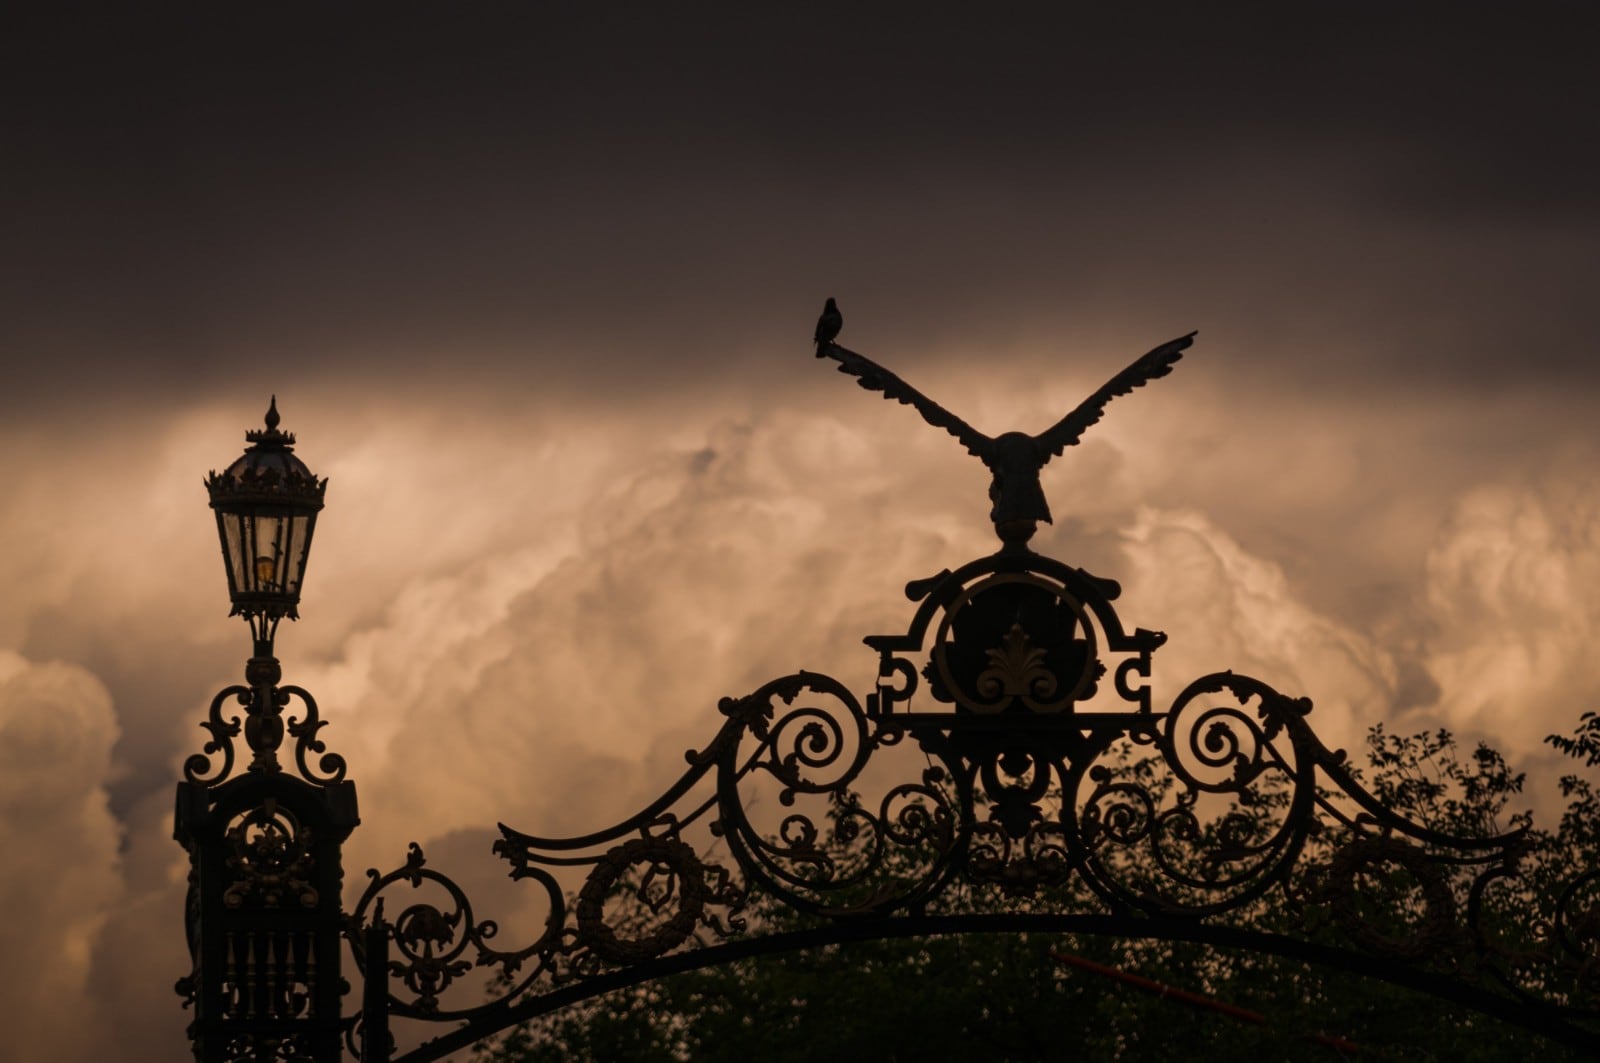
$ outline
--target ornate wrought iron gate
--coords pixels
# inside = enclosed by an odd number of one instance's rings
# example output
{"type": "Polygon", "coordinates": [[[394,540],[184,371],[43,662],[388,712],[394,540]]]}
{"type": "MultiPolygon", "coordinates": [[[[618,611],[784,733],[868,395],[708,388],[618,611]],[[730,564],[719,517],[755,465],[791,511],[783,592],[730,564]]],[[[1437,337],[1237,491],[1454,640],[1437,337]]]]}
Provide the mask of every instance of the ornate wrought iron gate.
{"type": "MultiPolygon", "coordinates": [[[[334,1030],[361,1059],[417,1063],[440,1058],[519,1022],[621,986],[764,953],[872,938],[960,932],[1038,930],[1164,939],[1271,953],[1356,972],[1442,997],[1577,1046],[1600,1049],[1600,869],[1574,868],[1568,882],[1521,916],[1545,929],[1513,950],[1490,930],[1505,905],[1530,903],[1515,887],[1523,834],[1454,838],[1387,810],[1310,728],[1311,702],[1226,670],[1195,678],[1168,707],[1153,706],[1149,680],[1165,635],[1121,622],[1118,584],[1027,549],[1034,519],[1011,512],[996,468],[996,553],[906,585],[910,619],[904,632],[867,637],[878,679],[862,696],[827,675],[800,671],[719,703],[720,726],[663,795],[624,821],[579,838],[542,838],[504,825],[494,851],[544,907],[544,930],[525,943],[504,943],[455,881],[430,865],[415,844],[401,866],[371,877],[349,913],[338,913],[339,844],[355,823],[353,787],[317,737],[323,722],[304,690],[277,686],[276,661],[252,660],[250,685],[225,689],[212,705],[206,754],[192,758],[179,793],[178,835],[194,859],[189,925],[195,971],[181,985],[198,1012],[192,1033],[199,1059],[335,1059],[334,1030]],[[276,766],[277,717],[291,697],[304,701],[306,719],[288,719],[300,779],[276,766]],[[750,912],[760,894],[806,916],[803,929],[774,933],[750,912]],[[353,955],[362,1010],[340,1017],[338,933],[353,955]],[[243,702],[254,763],[244,775],[231,775],[241,721],[220,711],[230,696],[243,702]],[[391,1021],[441,1024],[442,1034],[393,1056],[391,1021]],[[487,997],[477,969],[497,975],[487,997]]],[[[890,398],[906,385],[854,353],[825,342],[823,352],[890,398]]]]}

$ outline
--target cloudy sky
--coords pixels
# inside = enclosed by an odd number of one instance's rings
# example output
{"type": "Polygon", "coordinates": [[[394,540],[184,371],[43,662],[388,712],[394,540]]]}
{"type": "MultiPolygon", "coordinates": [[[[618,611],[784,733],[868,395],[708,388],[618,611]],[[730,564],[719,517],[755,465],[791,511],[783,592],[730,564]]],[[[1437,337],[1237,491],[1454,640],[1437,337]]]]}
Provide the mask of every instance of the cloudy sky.
{"type": "Polygon", "coordinates": [[[637,807],[717,725],[715,701],[803,665],[864,688],[874,670],[860,637],[904,627],[903,583],[990,551],[985,472],[956,443],[813,360],[808,338],[824,297],[839,298],[846,344],[880,360],[984,430],[1042,429],[1143,350],[1197,328],[1199,340],[1171,378],[1125,399],[1043,479],[1058,520],[1033,545],[1124,584],[1123,618],[1172,637],[1157,659],[1158,700],[1203,672],[1230,667],[1315,699],[1318,730],[1348,746],[1373,722],[1404,732],[1443,724],[1510,753],[1545,802],[1554,763],[1539,742],[1600,700],[1590,648],[1600,626],[1600,331],[1593,308],[1600,244],[1594,43],[1572,5],[1344,4],[992,7],[952,17],[917,9],[652,10],[516,5],[275,9],[272,19],[161,11],[13,26],[4,34],[0,434],[14,471],[0,502],[0,910],[1,977],[23,1058],[145,1060],[180,1056],[184,854],[170,839],[172,790],[213,690],[236,679],[250,645],[228,608],[202,476],[232,460],[274,393],[301,456],[330,483],[299,621],[278,638],[287,677],[316,693],[362,797],[346,873],[398,862],[414,838],[468,881],[499,876],[487,839],[497,818],[542,835],[591,830],[637,807]]]}

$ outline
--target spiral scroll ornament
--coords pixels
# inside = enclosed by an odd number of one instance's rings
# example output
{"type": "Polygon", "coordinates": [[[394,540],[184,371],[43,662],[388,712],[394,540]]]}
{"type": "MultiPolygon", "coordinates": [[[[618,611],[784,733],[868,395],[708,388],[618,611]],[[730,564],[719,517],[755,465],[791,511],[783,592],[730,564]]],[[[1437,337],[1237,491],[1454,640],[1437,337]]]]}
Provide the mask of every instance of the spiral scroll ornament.
{"type": "Polygon", "coordinates": [[[283,770],[277,754],[286,736],[294,740],[293,759],[300,778],[318,787],[334,786],[345,781],[347,769],[343,756],[328,751],[319,733],[326,725],[311,694],[300,686],[280,686],[281,670],[275,657],[252,657],[245,670],[249,685],[231,685],[218,692],[211,701],[205,720],[200,725],[211,736],[199,752],[189,756],[183,765],[184,779],[201,787],[216,787],[235,777],[236,755],[234,740],[243,735],[250,755],[248,771],[265,775],[283,770]],[[301,704],[300,714],[283,717],[293,698],[301,704]],[[225,706],[231,701],[243,709],[243,715],[227,713],[225,706]],[[220,757],[220,763],[213,765],[213,757],[220,757]]]}
{"type": "Polygon", "coordinates": [[[940,773],[930,769],[921,780],[892,786],[871,806],[852,787],[881,741],[855,697],[834,679],[810,673],[799,673],[768,684],[743,702],[750,725],[738,742],[725,745],[717,762],[717,817],[712,829],[725,840],[752,886],[781,898],[801,911],[829,912],[886,910],[907,904],[933,887],[945,870],[957,819],[940,773]],[[775,785],[778,804],[789,811],[770,833],[759,827],[750,812],[775,785]],[[883,873],[891,856],[913,854],[923,874],[891,878],[883,873]]]}
{"type": "Polygon", "coordinates": [[[1085,851],[1084,872],[1088,884],[1109,901],[1157,914],[1215,915],[1243,906],[1285,880],[1317,823],[1313,811],[1316,777],[1302,744],[1289,733],[1310,703],[1284,697],[1256,679],[1220,672],[1189,684],[1162,719],[1153,756],[1119,765],[1102,758],[1080,777],[1076,824],[1085,851]]]}
{"type": "MultiPolygon", "coordinates": [[[[429,866],[420,845],[411,844],[404,865],[383,875],[375,869],[368,870],[369,883],[350,916],[351,927],[360,927],[372,921],[383,923],[385,908],[401,913],[389,924],[389,934],[398,956],[390,960],[385,974],[399,981],[405,995],[390,994],[390,1009],[394,1014],[443,1019],[468,1017],[480,1009],[476,1004],[453,1008],[443,1007],[440,1001],[453,984],[478,966],[496,968],[510,986],[505,995],[513,995],[546,970],[552,955],[560,949],[560,928],[564,910],[559,889],[547,875],[542,882],[552,906],[545,933],[522,949],[501,950],[491,944],[500,929],[494,920],[477,920],[465,891],[452,879],[429,866]],[[519,974],[531,962],[533,970],[519,974]]],[[[365,970],[366,956],[359,949],[356,957],[365,970]]]]}
{"type": "Polygon", "coordinates": [[[225,688],[216,694],[210,704],[206,719],[199,725],[211,735],[200,752],[192,754],[185,760],[183,770],[184,778],[190,783],[206,787],[214,786],[232,777],[235,760],[233,740],[242,733],[242,721],[238,715],[226,716],[223,710],[224,703],[231,698],[248,710],[254,693],[249,687],[235,685],[225,688]],[[221,763],[213,770],[211,758],[220,755],[221,763]]]}

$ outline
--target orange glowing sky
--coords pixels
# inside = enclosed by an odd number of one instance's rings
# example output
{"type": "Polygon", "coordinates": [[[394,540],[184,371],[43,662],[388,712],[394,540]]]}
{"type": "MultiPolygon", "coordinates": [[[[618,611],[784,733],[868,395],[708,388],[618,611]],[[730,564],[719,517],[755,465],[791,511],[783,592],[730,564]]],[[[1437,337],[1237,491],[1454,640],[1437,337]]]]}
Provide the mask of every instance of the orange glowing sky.
{"type": "Polygon", "coordinates": [[[228,610],[202,475],[232,460],[273,393],[308,465],[331,480],[299,622],[278,638],[287,678],[314,691],[360,790],[364,822],[347,848],[347,881],[420,840],[467,882],[499,878],[487,841],[497,818],[545,835],[592,829],[635,809],[717,725],[716,700],[803,665],[863,687],[874,667],[860,637],[904,627],[903,583],[991,550],[984,470],[953,441],[811,358],[810,329],[825,296],[840,299],[846,344],[879,360],[986,431],[1043,428],[1139,353],[1195,328],[1199,340],[1171,378],[1125,399],[1043,478],[1057,520],[1033,545],[1124,584],[1123,618],[1170,634],[1156,662],[1158,702],[1199,673],[1230,667],[1315,699],[1318,730],[1346,746],[1378,721],[1397,732],[1445,724],[1508,751],[1548,801],[1544,737],[1600,701],[1591,647],[1600,624],[1600,413],[1593,290],[1600,260],[1592,63],[1563,6],[1454,6],[1364,18],[1341,6],[1267,7],[1218,25],[1208,11],[912,23],[853,12],[744,12],[725,20],[548,12],[530,26],[490,13],[275,14],[270,22],[175,12],[38,25],[8,37],[7,144],[0,433],[13,461],[0,506],[0,911],[1,977],[21,1058],[154,1060],[180,1057],[184,854],[170,839],[171,791],[212,691],[234,680],[250,647],[228,610]]]}

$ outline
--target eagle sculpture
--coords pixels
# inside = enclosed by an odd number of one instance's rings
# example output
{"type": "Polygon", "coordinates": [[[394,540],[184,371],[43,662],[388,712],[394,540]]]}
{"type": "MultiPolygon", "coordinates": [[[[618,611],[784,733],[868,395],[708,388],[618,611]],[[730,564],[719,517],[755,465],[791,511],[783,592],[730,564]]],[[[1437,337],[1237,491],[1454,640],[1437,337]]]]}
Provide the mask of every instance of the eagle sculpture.
{"type": "MultiPolygon", "coordinates": [[[[837,360],[841,372],[854,376],[860,386],[915,408],[928,423],[948,431],[987,466],[993,476],[989,494],[993,505],[990,515],[1000,539],[1009,547],[1023,550],[1038,521],[1053,522],[1040,482],[1040,472],[1045,464],[1078,442],[1088,428],[1099,421],[1108,402],[1170,372],[1197,334],[1193,332],[1157,347],[1129,365],[1049,429],[1033,437],[1021,432],[1008,432],[992,438],[976,430],[875,362],[828,340],[818,344],[818,356],[837,360]]],[[[828,310],[838,315],[830,298],[828,310]]],[[[819,322],[818,338],[826,333],[819,322]]]]}

